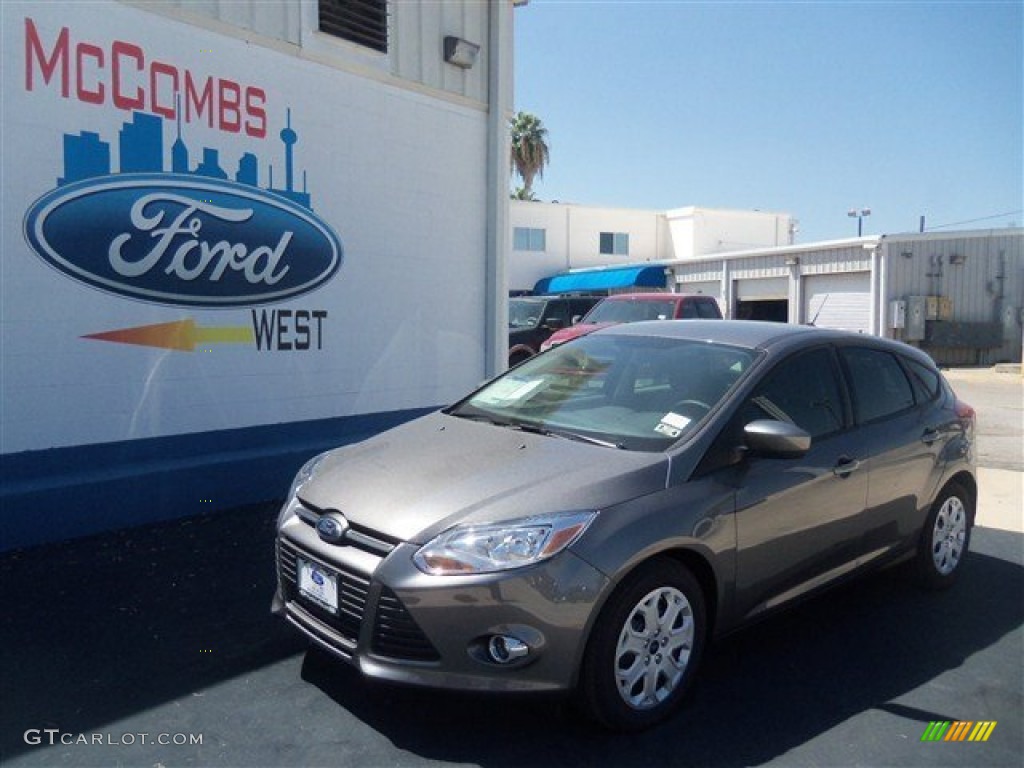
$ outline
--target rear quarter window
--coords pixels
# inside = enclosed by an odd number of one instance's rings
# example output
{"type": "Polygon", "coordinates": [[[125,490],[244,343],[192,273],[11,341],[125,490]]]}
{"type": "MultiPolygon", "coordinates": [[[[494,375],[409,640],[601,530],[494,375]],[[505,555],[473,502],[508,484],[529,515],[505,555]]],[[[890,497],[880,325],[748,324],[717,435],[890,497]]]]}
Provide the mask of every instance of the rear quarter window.
{"type": "Polygon", "coordinates": [[[938,398],[942,391],[942,381],[939,372],[917,361],[906,358],[901,358],[907,370],[916,400],[920,403],[930,402],[938,398]]]}

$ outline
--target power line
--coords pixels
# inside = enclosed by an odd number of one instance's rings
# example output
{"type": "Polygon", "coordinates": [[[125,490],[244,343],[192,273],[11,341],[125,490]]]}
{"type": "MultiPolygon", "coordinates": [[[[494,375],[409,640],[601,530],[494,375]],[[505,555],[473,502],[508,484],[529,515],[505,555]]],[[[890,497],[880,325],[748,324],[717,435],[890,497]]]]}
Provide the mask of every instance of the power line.
{"type": "Polygon", "coordinates": [[[966,225],[975,223],[1024,213],[1024,210],[1015,210],[997,214],[963,221],[939,225],[935,225],[926,227],[928,231],[966,225]]]}

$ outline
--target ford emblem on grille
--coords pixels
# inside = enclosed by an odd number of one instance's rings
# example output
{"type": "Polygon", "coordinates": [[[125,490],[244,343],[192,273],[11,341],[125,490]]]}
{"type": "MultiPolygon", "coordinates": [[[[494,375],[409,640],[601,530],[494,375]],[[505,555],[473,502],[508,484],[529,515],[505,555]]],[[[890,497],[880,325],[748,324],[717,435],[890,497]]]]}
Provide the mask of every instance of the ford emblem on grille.
{"type": "Polygon", "coordinates": [[[341,542],[349,526],[347,521],[339,514],[329,514],[321,517],[316,525],[316,530],[320,538],[327,543],[336,544],[341,542]]]}

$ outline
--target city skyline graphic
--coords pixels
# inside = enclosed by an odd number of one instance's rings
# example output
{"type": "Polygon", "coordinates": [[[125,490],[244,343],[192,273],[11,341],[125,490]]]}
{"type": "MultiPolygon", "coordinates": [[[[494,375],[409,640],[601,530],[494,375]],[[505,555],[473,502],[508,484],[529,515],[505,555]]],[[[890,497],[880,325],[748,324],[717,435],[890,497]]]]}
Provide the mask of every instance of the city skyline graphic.
{"type": "MultiPolygon", "coordinates": [[[[203,177],[235,182],[260,189],[259,157],[250,151],[241,155],[233,180],[221,165],[220,150],[214,147],[203,146],[195,167],[190,169],[190,151],[183,137],[180,114],[178,109],[176,138],[171,147],[169,169],[164,150],[164,117],[140,111],[133,111],[131,120],[123,122],[118,132],[119,169],[114,170],[111,155],[111,145],[96,132],[63,133],[63,174],[56,179],[58,187],[87,179],[133,173],[159,173],[203,177]]],[[[312,211],[311,197],[306,188],[306,172],[302,171],[302,191],[294,187],[294,146],[298,141],[298,135],[291,125],[291,111],[289,107],[286,111],[286,127],[278,134],[284,146],[285,187],[274,188],[273,165],[267,161],[268,177],[266,191],[284,198],[312,211]]]]}

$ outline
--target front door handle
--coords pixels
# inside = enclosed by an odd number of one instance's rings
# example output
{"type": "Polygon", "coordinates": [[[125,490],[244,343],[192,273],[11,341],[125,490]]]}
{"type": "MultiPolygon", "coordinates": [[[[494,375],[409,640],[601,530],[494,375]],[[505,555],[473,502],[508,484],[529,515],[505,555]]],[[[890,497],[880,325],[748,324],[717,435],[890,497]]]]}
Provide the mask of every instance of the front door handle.
{"type": "Polygon", "coordinates": [[[853,472],[860,468],[861,464],[859,460],[850,457],[844,456],[838,459],[836,464],[832,470],[833,474],[840,478],[846,478],[853,472]]]}

